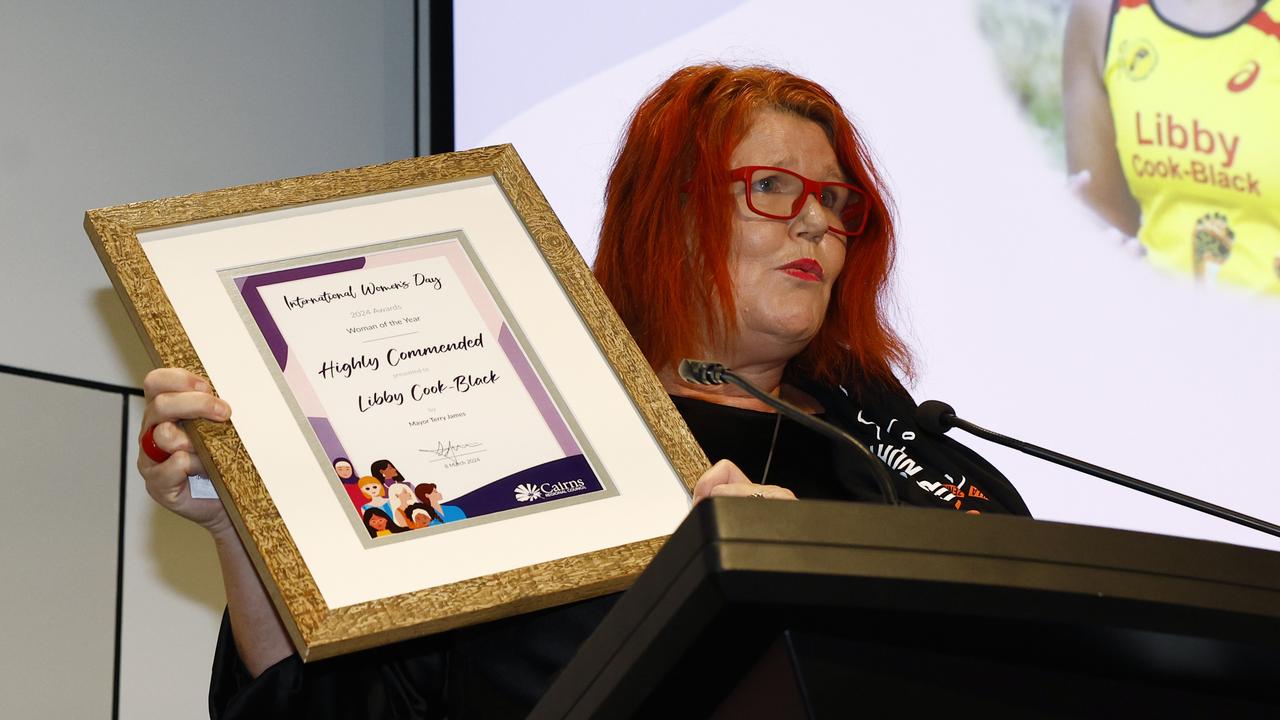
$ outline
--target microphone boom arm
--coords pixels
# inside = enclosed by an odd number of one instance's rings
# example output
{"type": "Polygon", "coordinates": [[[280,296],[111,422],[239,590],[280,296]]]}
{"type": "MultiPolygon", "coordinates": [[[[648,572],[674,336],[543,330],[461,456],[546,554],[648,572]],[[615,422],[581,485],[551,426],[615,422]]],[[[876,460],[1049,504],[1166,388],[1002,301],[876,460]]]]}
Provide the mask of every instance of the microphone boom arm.
{"type": "Polygon", "coordinates": [[[789,418],[818,433],[834,440],[851,444],[865,456],[873,470],[873,475],[888,505],[900,505],[899,500],[887,467],[862,443],[855,438],[828,423],[819,420],[793,405],[771,395],[761,390],[732,371],[717,365],[713,370],[717,380],[730,382],[766,404],[780,411],[789,418]]]}
{"type": "Polygon", "coordinates": [[[1280,526],[1186,495],[1127,476],[1087,462],[988,430],[949,413],[944,420],[949,424],[984,439],[1080,472],[1214,516],[1261,532],[1280,537],[1280,526]]]}

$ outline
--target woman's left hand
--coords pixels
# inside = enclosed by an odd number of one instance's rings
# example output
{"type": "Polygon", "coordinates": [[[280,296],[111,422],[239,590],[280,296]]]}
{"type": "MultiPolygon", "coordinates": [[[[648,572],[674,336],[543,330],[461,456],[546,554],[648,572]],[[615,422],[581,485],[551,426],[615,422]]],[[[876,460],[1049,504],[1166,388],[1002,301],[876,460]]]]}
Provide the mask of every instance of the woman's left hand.
{"type": "Polygon", "coordinates": [[[693,495],[694,504],[709,497],[753,497],[769,499],[790,500],[798,499],[789,489],[780,486],[755,484],[733,462],[723,458],[702,474],[695,484],[693,495]]]}

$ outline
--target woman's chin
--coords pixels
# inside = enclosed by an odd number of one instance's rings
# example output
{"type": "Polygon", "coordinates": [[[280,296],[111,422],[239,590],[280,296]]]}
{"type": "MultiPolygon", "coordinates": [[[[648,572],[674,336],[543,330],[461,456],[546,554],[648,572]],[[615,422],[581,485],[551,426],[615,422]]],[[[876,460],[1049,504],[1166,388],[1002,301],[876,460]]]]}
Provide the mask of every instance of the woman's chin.
{"type": "Polygon", "coordinates": [[[747,349],[763,350],[767,347],[774,347],[780,352],[786,351],[791,356],[799,354],[817,334],[821,326],[820,322],[815,322],[807,318],[792,318],[766,323],[759,323],[752,326],[743,326],[743,338],[747,349]]]}

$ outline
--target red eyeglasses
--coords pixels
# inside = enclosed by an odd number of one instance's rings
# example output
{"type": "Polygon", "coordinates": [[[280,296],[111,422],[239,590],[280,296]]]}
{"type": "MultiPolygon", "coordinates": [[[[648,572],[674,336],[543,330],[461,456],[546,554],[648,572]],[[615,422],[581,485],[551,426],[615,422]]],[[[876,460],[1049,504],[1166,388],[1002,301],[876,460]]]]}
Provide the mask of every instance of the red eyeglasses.
{"type": "Polygon", "coordinates": [[[748,208],[756,214],[772,219],[787,220],[797,217],[810,195],[817,198],[828,222],[828,230],[840,236],[849,237],[860,235],[865,228],[870,210],[864,192],[849,183],[815,181],[784,168],[765,166],[746,166],[731,170],[728,175],[732,181],[742,181],[746,189],[745,196],[748,208]]]}

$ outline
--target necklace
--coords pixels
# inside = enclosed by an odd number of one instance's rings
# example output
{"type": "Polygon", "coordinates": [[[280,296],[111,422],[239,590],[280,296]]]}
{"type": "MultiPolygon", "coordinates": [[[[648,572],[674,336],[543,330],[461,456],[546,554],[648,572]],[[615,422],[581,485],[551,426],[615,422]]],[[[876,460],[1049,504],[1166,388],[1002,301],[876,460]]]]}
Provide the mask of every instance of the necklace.
{"type": "Polygon", "coordinates": [[[764,470],[763,475],[760,481],[761,485],[767,484],[767,480],[769,473],[774,452],[779,432],[782,415],[781,413],[775,413],[776,418],[775,425],[764,470]]]}

